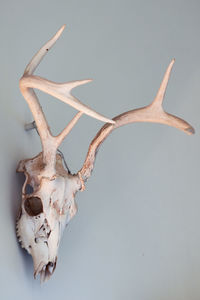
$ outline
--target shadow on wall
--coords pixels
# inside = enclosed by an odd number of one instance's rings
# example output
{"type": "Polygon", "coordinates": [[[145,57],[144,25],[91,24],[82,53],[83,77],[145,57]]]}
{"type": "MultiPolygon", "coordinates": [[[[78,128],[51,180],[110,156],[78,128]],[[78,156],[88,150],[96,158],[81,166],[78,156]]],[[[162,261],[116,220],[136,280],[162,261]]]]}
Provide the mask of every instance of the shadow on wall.
{"type": "Polygon", "coordinates": [[[24,272],[27,279],[32,281],[33,277],[31,270],[33,270],[33,265],[31,256],[29,255],[25,249],[22,249],[17,238],[16,233],[16,221],[20,211],[21,203],[21,193],[22,187],[24,183],[25,177],[22,173],[16,173],[16,169],[17,165],[12,168],[13,170],[10,180],[12,188],[11,190],[10,188],[10,198],[9,196],[10,202],[10,217],[12,224],[13,229],[16,242],[16,245],[22,266],[24,272]]]}

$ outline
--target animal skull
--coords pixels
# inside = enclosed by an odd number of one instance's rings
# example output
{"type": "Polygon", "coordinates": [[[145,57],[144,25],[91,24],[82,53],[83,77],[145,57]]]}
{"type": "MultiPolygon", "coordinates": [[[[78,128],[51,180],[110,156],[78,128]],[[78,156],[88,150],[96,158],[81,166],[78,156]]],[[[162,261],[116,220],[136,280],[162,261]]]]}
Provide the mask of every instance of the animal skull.
{"type": "Polygon", "coordinates": [[[32,256],[34,264],[34,276],[40,273],[42,281],[49,278],[56,266],[58,248],[63,231],[67,224],[76,213],[77,210],[74,198],[76,193],[80,188],[80,180],[78,176],[71,175],[63,166],[62,159],[58,153],[56,156],[56,161],[55,174],[52,176],[43,175],[44,171],[42,152],[39,155],[32,159],[20,162],[18,169],[18,172],[24,172],[26,179],[22,191],[22,198],[21,215],[17,224],[17,235],[18,235],[22,245],[32,256]],[[30,189],[31,185],[31,193],[29,193],[30,189]]]}
{"type": "Polygon", "coordinates": [[[162,107],[162,103],[174,60],[169,65],[157,94],[153,102],[148,106],[126,112],[116,117],[111,120],[97,113],[83,104],[70,93],[73,88],[82,84],[89,82],[90,80],[75,81],[67,83],[55,83],[38,76],[32,74],[44,56],[60,36],[65,26],[62,26],[55,36],[44,45],[33,58],[26,68],[24,73],[20,81],[20,89],[29,106],[34,117],[42,145],[42,152],[35,157],[30,159],[22,160],[19,164],[17,171],[25,174],[25,182],[22,189],[22,199],[20,215],[17,221],[17,235],[22,247],[23,247],[32,255],[34,266],[34,276],[40,275],[41,281],[48,280],[55,270],[59,245],[64,229],[71,219],[76,214],[77,208],[74,198],[77,192],[84,189],[84,184],[90,176],[93,169],[97,151],[99,147],[108,135],[115,129],[123,125],[134,122],[152,122],[166,124],[177,128],[189,134],[194,133],[194,130],[188,123],[181,119],[165,112],[162,107]],[[83,113],[105,122],[106,123],[97,134],[91,143],[83,166],[77,174],[72,175],[68,169],[63,165],[63,157],[57,152],[59,146],[83,113]],[[77,109],[79,111],[72,120],[61,133],[57,137],[52,135],[43,112],[33,88],[39,89],[55,97],[77,109]]]}

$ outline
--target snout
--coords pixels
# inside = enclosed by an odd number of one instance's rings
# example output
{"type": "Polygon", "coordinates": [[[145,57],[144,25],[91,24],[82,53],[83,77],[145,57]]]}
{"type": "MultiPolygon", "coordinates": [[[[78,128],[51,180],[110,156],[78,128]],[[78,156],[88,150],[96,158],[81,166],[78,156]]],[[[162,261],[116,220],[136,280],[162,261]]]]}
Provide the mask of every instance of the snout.
{"type": "Polygon", "coordinates": [[[55,268],[56,268],[57,258],[57,256],[54,261],[49,261],[48,263],[40,262],[37,268],[38,269],[34,269],[34,276],[36,279],[37,275],[40,275],[40,279],[41,283],[46,281],[49,280],[49,279],[54,272],[55,268]]]}

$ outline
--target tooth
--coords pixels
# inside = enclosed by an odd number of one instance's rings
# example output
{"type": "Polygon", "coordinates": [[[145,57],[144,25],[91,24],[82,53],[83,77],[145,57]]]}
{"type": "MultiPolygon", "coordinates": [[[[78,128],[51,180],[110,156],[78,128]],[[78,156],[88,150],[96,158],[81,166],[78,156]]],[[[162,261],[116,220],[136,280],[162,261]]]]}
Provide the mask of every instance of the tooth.
{"type": "Polygon", "coordinates": [[[45,280],[45,272],[43,269],[40,273],[40,283],[43,283],[45,280]]]}

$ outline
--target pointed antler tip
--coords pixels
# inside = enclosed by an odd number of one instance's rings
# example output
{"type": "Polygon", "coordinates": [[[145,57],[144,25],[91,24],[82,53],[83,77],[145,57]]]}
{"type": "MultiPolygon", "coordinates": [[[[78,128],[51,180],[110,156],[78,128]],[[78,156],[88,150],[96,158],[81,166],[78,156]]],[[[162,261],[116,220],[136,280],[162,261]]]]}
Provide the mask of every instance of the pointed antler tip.
{"type": "Polygon", "coordinates": [[[57,33],[60,35],[61,35],[64,30],[66,26],[66,24],[63,24],[60,28],[57,33]]]}
{"type": "Polygon", "coordinates": [[[81,80],[76,80],[83,84],[89,83],[93,81],[93,79],[85,79],[81,80]]]}
{"type": "Polygon", "coordinates": [[[195,134],[195,129],[191,126],[187,128],[186,127],[185,132],[189,135],[195,134]]]}
{"type": "Polygon", "coordinates": [[[71,90],[81,85],[83,85],[91,82],[92,81],[94,80],[92,79],[86,79],[82,80],[78,80],[67,83],[64,84],[69,87],[67,88],[70,90],[71,90]]]}
{"type": "Polygon", "coordinates": [[[170,70],[172,68],[175,62],[175,58],[173,58],[170,63],[169,66],[170,68],[171,66],[170,70]]]}
{"type": "Polygon", "coordinates": [[[66,24],[63,24],[61,27],[62,31],[63,30],[66,28],[66,24]]]}
{"type": "Polygon", "coordinates": [[[86,79],[85,82],[85,84],[88,83],[92,82],[94,80],[92,79],[86,79]]]}

